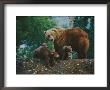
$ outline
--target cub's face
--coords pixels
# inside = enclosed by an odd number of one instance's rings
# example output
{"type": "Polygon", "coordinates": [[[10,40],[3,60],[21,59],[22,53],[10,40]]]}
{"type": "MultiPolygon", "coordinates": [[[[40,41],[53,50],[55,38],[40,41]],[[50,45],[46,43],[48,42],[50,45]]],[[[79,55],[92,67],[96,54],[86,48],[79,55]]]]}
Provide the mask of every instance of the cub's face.
{"type": "Polygon", "coordinates": [[[63,48],[65,52],[72,52],[72,47],[70,46],[64,46],[63,48]]]}
{"type": "Polygon", "coordinates": [[[60,55],[56,52],[51,52],[50,56],[53,58],[58,58],[59,56],[60,55]]]}

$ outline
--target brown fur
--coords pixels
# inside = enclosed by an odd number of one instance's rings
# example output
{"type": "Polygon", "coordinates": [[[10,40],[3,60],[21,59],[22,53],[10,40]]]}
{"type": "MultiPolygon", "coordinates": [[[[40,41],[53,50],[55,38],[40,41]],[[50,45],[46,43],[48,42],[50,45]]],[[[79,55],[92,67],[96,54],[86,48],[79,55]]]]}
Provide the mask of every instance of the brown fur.
{"type": "Polygon", "coordinates": [[[63,55],[63,58],[61,59],[66,60],[72,59],[72,50],[71,46],[64,46],[63,49],[63,53],[62,51],[63,55]]]}
{"type": "Polygon", "coordinates": [[[70,29],[65,30],[64,28],[64,30],[59,28],[58,29],[56,28],[54,29],[53,27],[51,30],[47,30],[46,34],[44,35],[51,34],[53,36],[54,40],[53,39],[54,43],[54,44],[56,52],[58,52],[58,53],[62,58],[63,53],[62,55],[62,50],[63,46],[67,46],[65,45],[70,46],[71,46],[73,50],[77,52],[78,54],[78,58],[82,59],[83,58],[87,58],[87,53],[89,46],[89,42],[88,35],[85,31],[78,27],[70,29]],[[60,32],[59,33],[59,34],[56,33],[60,32]]]}
{"type": "Polygon", "coordinates": [[[45,61],[46,66],[48,66],[52,64],[53,64],[53,59],[59,57],[58,53],[57,53],[53,51],[52,52],[48,50],[48,49],[45,44],[42,44],[41,46],[34,50],[33,57],[35,60],[36,63],[36,60],[41,59],[45,61]]]}

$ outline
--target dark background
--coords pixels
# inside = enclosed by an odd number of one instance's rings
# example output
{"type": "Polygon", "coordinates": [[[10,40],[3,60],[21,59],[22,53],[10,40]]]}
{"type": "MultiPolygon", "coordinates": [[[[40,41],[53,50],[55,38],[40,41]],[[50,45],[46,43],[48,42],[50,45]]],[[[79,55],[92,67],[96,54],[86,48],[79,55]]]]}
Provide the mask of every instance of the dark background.
{"type": "Polygon", "coordinates": [[[105,4],[109,2],[109,0],[0,0],[2,3],[27,3],[40,4],[50,4],[48,3],[53,4],[105,4]]]}
{"type": "MultiPolygon", "coordinates": [[[[56,90],[60,89],[59,90],[63,89],[68,90],[68,89],[71,90],[75,89],[80,90],[85,89],[83,90],[93,89],[97,89],[95,90],[99,89],[100,90],[109,89],[110,79],[110,77],[107,77],[108,87],[109,88],[98,88],[100,87],[96,88],[3,88],[4,86],[4,50],[5,52],[4,47],[4,18],[3,11],[4,7],[3,4],[10,3],[10,4],[13,3],[27,3],[42,4],[40,3],[45,4],[50,4],[48,3],[53,4],[107,4],[110,0],[65,0],[67,1],[61,0],[0,0],[0,88],[1,86],[0,90],[39,90],[37,89],[42,90],[47,90],[51,89],[49,90],[56,89],[54,90],[58,89],[56,90]]],[[[107,17],[107,47],[108,45],[107,50],[107,68],[109,68],[110,68],[110,64],[109,66],[110,62],[109,60],[110,58],[109,54],[110,52],[110,39],[109,41],[110,35],[109,36],[110,32],[110,23],[109,25],[110,21],[110,3],[108,4],[107,17]]],[[[108,70],[107,76],[110,76],[109,70],[107,69],[107,72],[108,70]]]]}

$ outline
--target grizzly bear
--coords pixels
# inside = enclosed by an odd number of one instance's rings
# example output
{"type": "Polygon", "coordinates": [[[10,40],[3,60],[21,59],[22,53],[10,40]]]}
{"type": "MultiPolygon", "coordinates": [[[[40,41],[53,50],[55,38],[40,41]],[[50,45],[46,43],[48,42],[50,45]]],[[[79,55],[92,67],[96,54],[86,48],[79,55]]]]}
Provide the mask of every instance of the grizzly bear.
{"type": "Polygon", "coordinates": [[[49,40],[54,42],[54,46],[56,53],[57,51],[60,56],[61,59],[63,55],[62,51],[62,48],[65,46],[71,46],[73,51],[77,52],[79,60],[80,59],[87,58],[87,53],[89,46],[89,42],[88,35],[85,31],[78,27],[70,29],[58,28],[53,28],[46,31],[44,31],[45,37],[49,40]]]}
{"type": "Polygon", "coordinates": [[[52,65],[54,61],[53,62],[54,58],[58,58],[59,56],[57,52],[52,51],[48,50],[48,49],[45,43],[44,42],[41,46],[34,50],[33,55],[33,57],[36,63],[38,60],[38,59],[42,60],[40,59],[44,60],[46,66],[48,66],[52,65]]]}
{"type": "Polygon", "coordinates": [[[62,59],[65,60],[66,60],[72,59],[72,47],[70,46],[64,46],[62,51],[63,55],[62,59]]]}

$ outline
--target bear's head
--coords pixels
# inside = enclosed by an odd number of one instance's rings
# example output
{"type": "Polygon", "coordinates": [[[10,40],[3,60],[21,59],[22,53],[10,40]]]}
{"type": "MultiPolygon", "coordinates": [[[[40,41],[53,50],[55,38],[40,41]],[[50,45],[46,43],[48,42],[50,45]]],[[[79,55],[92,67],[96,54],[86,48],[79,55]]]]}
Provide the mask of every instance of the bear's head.
{"type": "Polygon", "coordinates": [[[63,32],[64,29],[62,28],[52,28],[46,31],[44,31],[45,36],[48,40],[53,42],[60,37],[60,36],[63,32]]]}

